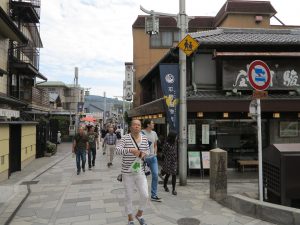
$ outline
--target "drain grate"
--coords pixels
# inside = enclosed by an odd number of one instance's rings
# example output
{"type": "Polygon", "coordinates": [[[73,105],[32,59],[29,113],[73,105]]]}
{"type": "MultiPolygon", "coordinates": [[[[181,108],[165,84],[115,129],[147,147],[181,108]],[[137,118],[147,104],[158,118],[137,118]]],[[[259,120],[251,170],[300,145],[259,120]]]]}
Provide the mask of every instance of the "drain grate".
{"type": "Polygon", "coordinates": [[[36,184],[40,181],[25,181],[20,184],[21,185],[31,185],[36,184]]]}
{"type": "Polygon", "coordinates": [[[198,219],[192,218],[182,218],[178,220],[177,223],[179,225],[200,225],[200,221],[198,219]]]}

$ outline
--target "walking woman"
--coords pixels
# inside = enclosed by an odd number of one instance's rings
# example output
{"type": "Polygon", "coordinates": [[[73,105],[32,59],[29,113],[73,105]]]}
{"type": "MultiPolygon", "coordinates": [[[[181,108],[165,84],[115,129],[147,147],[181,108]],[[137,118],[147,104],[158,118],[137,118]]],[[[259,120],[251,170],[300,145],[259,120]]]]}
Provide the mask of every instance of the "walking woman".
{"type": "Polygon", "coordinates": [[[124,185],[125,191],[125,209],[128,216],[128,225],[134,225],[133,208],[132,203],[133,193],[136,188],[139,192],[140,196],[139,207],[135,217],[138,221],[140,225],[146,225],[145,221],[143,217],[143,213],[147,203],[149,195],[148,194],[148,185],[143,166],[142,166],[145,156],[149,154],[149,148],[148,141],[147,137],[141,134],[141,122],[138,120],[132,120],[130,128],[131,132],[130,134],[127,134],[122,137],[116,148],[116,155],[122,155],[122,167],[121,171],[122,175],[122,180],[124,185]]]}
{"type": "Polygon", "coordinates": [[[162,167],[162,172],[166,174],[164,180],[164,188],[166,192],[169,192],[167,185],[170,175],[172,175],[172,193],[173,195],[177,195],[177,193],[175,189],[176,183],[177,163],[177,147],[176,140],[177,135],[175,131],[170,131],[168,135],[165,143],[163,147],[163,151],[162,152],[164,156],[164,161],[162,167]]]}

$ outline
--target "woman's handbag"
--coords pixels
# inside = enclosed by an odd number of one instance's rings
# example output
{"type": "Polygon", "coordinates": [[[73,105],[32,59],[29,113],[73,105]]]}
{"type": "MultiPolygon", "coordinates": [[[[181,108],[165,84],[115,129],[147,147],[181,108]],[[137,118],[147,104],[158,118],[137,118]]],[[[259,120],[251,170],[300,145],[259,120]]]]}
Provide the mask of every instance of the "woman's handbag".
{"type": "Polygon", "coordinates": [[[149,166],[148,165],[146,161],[144,161],[143,165],[145,173],[146,177],[147,176],[151,175],[151,171],[149,166]]]}
{"type": "MultiPolygon", "coordinates": [[[[146,161],[144,159],[143,164],[144,171],[146,176],[149,176],[151,173],[151,171],[146,161]]],[[[133,137],[131,135],[131,138],[133,141],[137,149],[140,150],[139,147],[133,137]]]]}

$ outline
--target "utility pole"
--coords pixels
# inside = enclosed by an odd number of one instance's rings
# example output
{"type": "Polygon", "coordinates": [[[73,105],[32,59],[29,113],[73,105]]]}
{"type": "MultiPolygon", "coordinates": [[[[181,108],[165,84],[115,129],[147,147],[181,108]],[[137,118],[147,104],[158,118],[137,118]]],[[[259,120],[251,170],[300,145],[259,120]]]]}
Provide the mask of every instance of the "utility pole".
{"type": "MultiPolygon", "coordinates": [[[[183,51],[179,51],[179,55],[180,77],[180,90],[179,113],[179,161],[179,171],[180,185],[187,185],[187,133],[186,135],[187,127],[186,129],[187,123],[187,116],[186,93],[186,56],[183,51]]],[[[180,0],[179,4],[179,8],[180,40],[182,40],[186,35],[187,29],[188,29],[187,25],[188,25],[187,17],[185,9],[185,0],[180,0]]]]}
{"type": "MultiPolygon", "coordinates": [[[[187,129],[187,116],[186,93],[186,56],[183,51],[179,51],[179,55],[180,77],[180,98],[179,102],[180,106],[179,111],[179,171],[180,185],[185,186],[187,183],[187,133],[186,135],[187,129]]],[[[172,17],[177,20],[177,25],[180,30],[180,35],[179,40],[181,40],[185,37],[188,30],[188,17],[186,13],[185,6],[185,0],[179,0],[179,15],[174,14],[170,14],[158,12],[151,11],[147,10],[140,6],[140,9],[144,12],[154,17],[157,16],[163,16],[172,17]]]]}

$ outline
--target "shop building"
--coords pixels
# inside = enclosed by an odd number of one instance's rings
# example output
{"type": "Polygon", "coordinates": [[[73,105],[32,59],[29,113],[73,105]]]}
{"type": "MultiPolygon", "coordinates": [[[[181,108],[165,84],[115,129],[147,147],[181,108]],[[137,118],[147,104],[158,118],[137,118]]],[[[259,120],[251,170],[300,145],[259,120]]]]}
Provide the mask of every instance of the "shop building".
{"type": "MultiPolygon", "coordinates": [[[[300,83],[298,79],[300,71],[299,65],[300,59],[300,30],[295,28],[281,26],[266,28],[220,28],[192,33],[190,34],[200,45],[196,52],[187,59],[187,87],[188,151],[206,151],[218,147],[228,151],[228,167],[236,167],[238,159],[257,159],[257,142],[256,123],[249,114],[249,106],[252,99],[252,90],[247,77],[249,66],[254,60],[262,60],[267,64],[271,72],[272,78],[268,93],[268,97],[262,100],[261,104],[262,110],[262,122],[263,148],[273,143],[300,143],[299,129],[300,104],[300,83]]],[[[173,63],[178,64],[178,48],[171,48],[140,80],[143,100],[144,104],[137,107],[130,111],[130,116],[138,119],[151,118],[156,118],[161,114],[163,119],[161,127],[166,133],[167,127],[165,116],[164,100],[161,87],[159,65],[163,63],[173,63]]]]}
{"type": "Polygon", "coordinates": [[[49,110],[48,94],[44,92],[36,87],[38,80],[48,80],[45,76],[40,73],[39,68],[39,50],[42,46],[39,30],[40,10],[40,0],[2,0],[0,3],[0,181],[8,178],[10,174],[23,168],[38,156],[40,152],[45,150],[40,143],[47,140],[37,135],[37,123],[33,122],[35,115],[42,113],[46,114],[49,110]]]}

